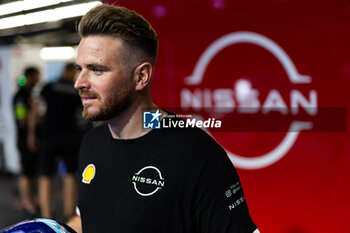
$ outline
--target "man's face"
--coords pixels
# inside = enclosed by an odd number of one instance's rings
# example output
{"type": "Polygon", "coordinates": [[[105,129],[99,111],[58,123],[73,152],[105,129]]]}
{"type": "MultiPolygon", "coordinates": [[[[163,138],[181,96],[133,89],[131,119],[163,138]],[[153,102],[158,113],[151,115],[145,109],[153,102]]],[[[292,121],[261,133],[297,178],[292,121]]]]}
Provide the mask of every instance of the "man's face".
{"type": "Polygon", "coordinates": [[[122,40],[113,37],[97,35],[93,36],[84,37],[81,41],[78,48],[78,53],[76,62],[79,71],[79,75],[74,87],[79,90],[80,95],[84,109],[83,114],[84,119],[92,121],[107,120],[117,116],[130,106],[135,86],[132,77],[132,72],[125,64],[125,57],[123,57],[123,51],[124,45],[122,40]]]}
{"type": "Polygon", "coordinates": [[[37,84],[40,79],[40,74],[39,72],[35,72],[27,79],[27,83],[26,87],[27,86],[31,88],[32,88],[37,84]]]}

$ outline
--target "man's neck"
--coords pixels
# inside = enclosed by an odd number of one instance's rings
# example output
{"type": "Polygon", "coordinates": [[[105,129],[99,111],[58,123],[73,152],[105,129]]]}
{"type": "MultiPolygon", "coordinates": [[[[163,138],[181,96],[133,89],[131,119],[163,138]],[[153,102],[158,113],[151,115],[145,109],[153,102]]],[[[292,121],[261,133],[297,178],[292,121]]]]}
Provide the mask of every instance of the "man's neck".
{"type": "Polygon", "coordinates": [[[147,103],[137,104],[132,105],[122,113],[115,117],[107,121],[109,129],[113,138],[116,139],[132,139],[140,137],[148,133],[150,130],[143,129],[142,117],[143,111],[147,110],[148,111],[157,109],[157,107],[151,102],[147,103]]]}

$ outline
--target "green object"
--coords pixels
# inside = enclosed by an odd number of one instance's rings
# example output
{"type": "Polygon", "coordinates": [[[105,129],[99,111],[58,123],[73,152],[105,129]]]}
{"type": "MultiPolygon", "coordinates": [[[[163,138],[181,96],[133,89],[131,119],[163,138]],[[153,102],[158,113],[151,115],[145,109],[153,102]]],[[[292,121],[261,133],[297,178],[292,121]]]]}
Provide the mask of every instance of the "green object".
{"type": "Polygon", "coordinates": [[[26,118],[27,118],[28,114],[28,110],[26,106],[23,104],[16,104],[15,109],[15,115],[17,120],[22,120],[26,118]]]}
{"type": "Polygon", "coordinates": [[[23,86],[27,83],[27,79],[25,75],[22,75],[17,78],[17,83],[19,86],[23,86]]]}

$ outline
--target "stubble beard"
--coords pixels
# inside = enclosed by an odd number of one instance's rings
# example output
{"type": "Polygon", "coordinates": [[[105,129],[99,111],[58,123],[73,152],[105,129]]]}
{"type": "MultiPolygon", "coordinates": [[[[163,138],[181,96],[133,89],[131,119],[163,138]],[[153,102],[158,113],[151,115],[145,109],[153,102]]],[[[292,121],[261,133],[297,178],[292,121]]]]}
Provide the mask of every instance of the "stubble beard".
{"type": "MultiPolygon", "coordinates": [[[[103,102],[102,103],[100,102],[99,110],[97,112],[91,113],[87,109],[91,106],[89,104],[85,105],[82,114],[82,116],[85,120],[90,121],[103,121],[111,119],[119,115],[126,109],[131,105],[132,99],[132,94],[131,89],[125,88],[119,88],[119,89],[115,91],[112,95],[103,102]]],[[[100,96],[96,93],[90,93],[95,96],[96,96],[98,101],[102,101],[101,100],[100,96]]]]}

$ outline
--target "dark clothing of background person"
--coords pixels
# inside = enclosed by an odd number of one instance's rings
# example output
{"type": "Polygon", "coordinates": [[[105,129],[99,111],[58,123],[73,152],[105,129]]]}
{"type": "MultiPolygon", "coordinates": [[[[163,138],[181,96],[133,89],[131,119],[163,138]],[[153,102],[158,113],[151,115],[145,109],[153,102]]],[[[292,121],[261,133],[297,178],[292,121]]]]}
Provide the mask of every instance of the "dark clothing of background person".
{"type": "Polygon", "coordinates": [[[63,221],[71,217],[75,212],[77,191],[76,174],[78,163],[78,151],[83,134],[89,125],[81,118],[82,105],[78,93],[74,88],[74,81],[76,73],[76,68],[74,63],[67,64],[61,78],[57,81],[45,85],[39,95],[35,100],[35,105],[29,119],[29,130],[28,143],[32,151],[36,149],[37,144],[33,130],[36,124],[34,115],[38,115],[40,108],[46,109],[43,125],[43,138],[40,142],[39,161],[38,167],[39,175],[39,201],[41,209],[41,217],[46,218],[52,218],[51,200],[52,194],[52,178],[56,171],[56,166],[59,159],[63,159],[66,166],[66,170],[63,174],[63,221]]]}
{"type": "Polygon", "coordinates": [[[61,134],[70,134],[80,136],[82,131],[86,125],[86,122],[82,119],[81,114],[82,109],[81,102],[78,91],[74,89],[74,82],[67,80],[61,79],[55,82],[50,83],[44,86],[40,94],[41,97],[45,100],[47,109],[46,112],[44,124],[44,136],[53,136],[61,134]]]}
{"type": "Polygon", "coordinates": [[[43,129],[43,135],[42,148],[40,154],[39,168],[40,174],[51,176],[55,173],[55,159],[58,155],[62,156],[66,164],[68,173],[75,173],[77,169],[77,159],[80,143],[83,133],[87,126],[87,124],[81,117],[82,108],[80,98],[77,91],[74,88],[74,82],[67,80],[61,79],[55,82],[45,85],[40,94],[46,104],[46,112],[43,129]]]}
{"type": "MultiPolygon", "coordinates": [[[[32,90],[40,78],[40,71],[35,67],[27,67],[23,75],[18,78],[18,84],[20,87],[13,99],[14,112],[17,128],[17,133],[18,139],[17,143],[20,154],[21,170],[18,181],[20,181],[18,185],[24,212],[28,218],[36,217],[38,212],[34,196],[34,179],[36,174],[37,164],[37,156],[36,151],[33,151],[28,147],[27,142],[29,127],[29,114],[32,108],[32,90]]],[[[33,130],[33,135],[37,134],[39,123],[33,130]]]]}
{"type": "Polygon", "coordinates": [[[27,142],[28,126],[26,122],[27,120],[28,114],[30,110],[30,106],[31,90],[21,87],[17,93],[15,94],[13,102],[14,106],[15,115],[17,130],[17,143],[20,154],[21,160],[21,173],[31,178],[35,176],[36,172],[36,163],[37,157],[36,153],[33,153],[28,149],[27,142]]]}

